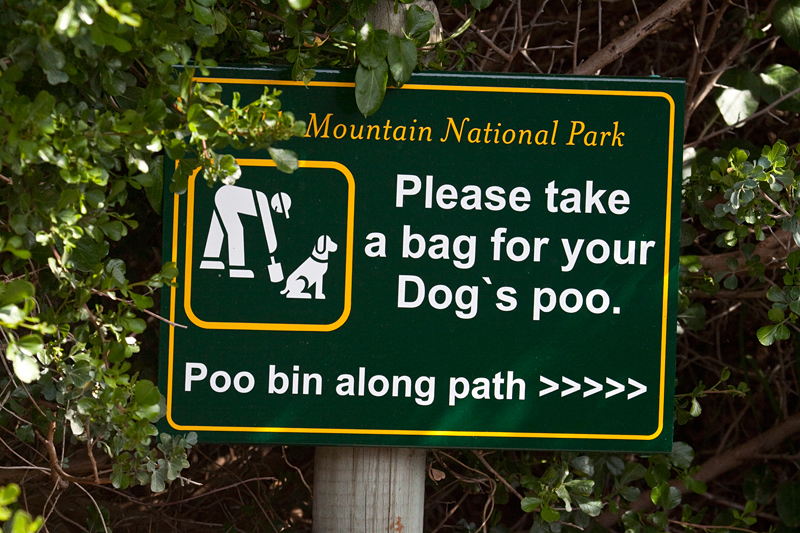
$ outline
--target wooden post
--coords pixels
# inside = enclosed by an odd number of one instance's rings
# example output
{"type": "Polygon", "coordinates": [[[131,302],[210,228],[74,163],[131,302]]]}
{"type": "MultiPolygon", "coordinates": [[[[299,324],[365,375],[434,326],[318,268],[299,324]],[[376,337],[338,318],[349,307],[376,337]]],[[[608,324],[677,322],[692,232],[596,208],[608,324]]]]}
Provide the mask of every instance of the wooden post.
{"type": "Polygon", "coordinates": [[[425,477],[425,450],[404,448],[317,447],[315,454],[314,481],[313,533],[422,533],[425,477]]]}

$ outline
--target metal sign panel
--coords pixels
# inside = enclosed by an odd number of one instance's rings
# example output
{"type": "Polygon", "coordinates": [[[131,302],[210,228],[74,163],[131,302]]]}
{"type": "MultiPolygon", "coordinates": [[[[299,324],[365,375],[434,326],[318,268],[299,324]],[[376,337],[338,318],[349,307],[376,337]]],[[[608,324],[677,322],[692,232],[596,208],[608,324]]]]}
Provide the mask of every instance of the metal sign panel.
{"type": "Polygon", "coordinates": [[[280,88],[282,105],[308,124],[307,136],[284,144],[299,153],[300,169],[292,175],[280,173],[265,153],[235,153],[243,172],[236,185],[208,187],[195,174],[185,195],[167,195],[164,214],[165,257],[179,264],[178,286],[164,291],[163,314],[187,328],[163,326],[161,384],[167,400],[165,429],[197,432],[207,441],[488,448],[665,451],[671,450],[675,347],[680,171],[684,83],[680,80],[447,74],[417,74],[401,89],[389,89],[379,112],[365,119],[355,106],[351,72],[320,72],[308,87],[289,80],[287,71],[251,68],[218,68],[205,82],[220,84],[227,98],[236,90],[245,102],[258,98],[265,87],[280,88]]]}

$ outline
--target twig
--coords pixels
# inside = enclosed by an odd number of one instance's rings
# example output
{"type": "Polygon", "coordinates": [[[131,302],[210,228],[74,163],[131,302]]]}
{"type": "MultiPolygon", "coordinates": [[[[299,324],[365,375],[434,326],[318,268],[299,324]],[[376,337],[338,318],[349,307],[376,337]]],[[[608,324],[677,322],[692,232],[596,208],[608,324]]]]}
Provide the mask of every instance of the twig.
{"type": "Polygon", "coordinates": [[[188,326],[174,322],[155,313],[147,309],[140,309],[145,313],[174,327],[182,328],[184,329],[188,329],[188,326]]]}
{"type": "MultiPolygon", "coordinates": [[[[701,496],[711,501],[715,502],[743,511],[745,510],[745,505],[725,499],[708,492],[701,495],[701,496]]],[[[776,515],[759,511],[755,511],[751,515],[756,516],[777,522],[781,519],[776,515]]]]}
{"type": "MultiPolygon", "coordinates": [[[[757,455],[760,451],[774,448],[789,438],[800,432],[800,414],[795,414],[743,444],[713,457],[701,465],[697,473],[692,476],[695,480],[706,483],[738,467],[743,463],[757,455]]],[[[650,496],[650,491],[642,493],[639,499],[631,503],[630,510],[637,511],[648,509],[653,505],[650,496]]],[[[607,512],[598,517],[597,522],[602,526],[607,528],[619,520],[619,515],[607,512]]],[[[686,494],[689,490],[681,481],[675,480],[669,483],[680,490],[682,494],[686,494]]]]}
{"type": "Polygon", "coordinates": [[[475,450],[471,451],[483,464],[489,471],[493,474],[505,485],[507,489],[521,500],[523,499],[522,495],[518,491],[488,463],[482,454],[475,450]]]}
{"type": "Polygon", "coordinates": [[[245,480],[223,487],[189,497],[184,499],[171,502],[154,502],[148,505],[163,507],[181,504],[185,503],[189,501],[205,497],[215,493],[227,490],[246,483],[261,481],[277,481],[277,478],[273,477],[259,477],[245,480]]]}
{"type": "Polygon", "coordinates": [[[598,8],[598,32],[597,49],[599,52],[602,48],[602,0],[597,0],[598,8]]]}
{"type": "Polygon", "coordinates": [[[669,520],[669,523],[680,525],[686,527],[690,527],[694,529],[710,530],[721,529],[741,531],[749,533],[754,533],[753,531],[748,529],[730,526],[722,526],[706,525],[696,524],[674,520],[669,520]]]}
{"type": "Polygon", "coordinates": [[[52,511],[56,513],[60,518],[69,523],[75,526],[81,531],[88,533],[87,529],[76,522],[70,519],[65,516],[54,506],[53,505],[52,511]]]}
{"type": "Polygon", "coordinates": [[[77,478],[65,472],[61,467],[53,441],[55,429],[55,422],[50,422],[48,429],[48,438],[43,437],[39,432],[35,432],[36,436],[43,442],[47,450],[50,467],[50,471],[51,477],[54,483],[58,484],[62,482],[71,482],[77,485],[87,484],[88,485],[94,485],[111,484],[110,478],[100,478],[96,480],[88,478],[77,478]]]}
{"type": "MultiPolygon", "coordinates": [[[[693,56],[689,71],[689,80],[687,80],[687,92],[686,101],[692,102],[702,70],[702,66],[713,43],[713,40],[722,22],[724,13],[731,4],[731,0],[726,0],[717,12],[707,36],[705,34],[705,25],[707,18],[708,0],[703,0],[700,22],[700,32],[697,38],[700,42],[699,48],[693,56]]],[[[687,121],[684,128],[688,127],[687,121]]]]}
{"type": "Polygon", "coordinates": [[[665,23],[684,8],[692,0],[668,0],[643,20],[626,33],[616,39],[594,54],[581,64],[573,69],[573,74],[586,75],[593,74],[610,64],[629,51],[645,38],[657,30],[665,23]]]}
{"type": "Polygon", "coordinates": [[[79,484],[75,485],[86,494],[90,499],[93,503],[97,511],[101,521],[103,528],[104,533],[110,533],[104,519],[101,508],[97,502],[91,494],[83,487],[79,484]]]}
{"type": "MultiPolygon", "coordinates": [[[[747,35],[743,35],[730,51],[703,88],[686,107],[685,123],[688,123],[692,115],[701,103],[708,95],[714,87],[724,71],[737,59],[739,58],[742,51],[750,39],[747,35]]],[[[771,20],[771,15],[777,0],[772,0],[765,11],[765,20],[771,20]]]]}
{"type": "Polygon", "coordinates": [[[286,455],[286,446],[282,446],[282,455],[284,460],[287,465],[298,473],[302,482],[308,491],[312,500],[313,498],[313,492],[312,490],[306,481],[302,472],[300,469],[291,463],[289,461],[286,455]]]}
{"type": "Polygon", "coordinates": [[[577,71],[577,59],[579,39],[580,29],[581,12],[582,6],[582,0],[578,0],[577,5],[577,13],[575,29],[574,35],[573,52],[573,72],[577,71]]]}
{"type": "Polygon", "coordinates": [[[449,510],[445,516],[437,526],[437,527],[432,530],[431,533],[436,533],[443,528],[448,519],[450,519],[455,512],[470,494],[469,492],[464,492],[464,493],[455,505],[449,510]]]}
{"type": "Polygon", "coordinates": [[[763,198],[764,198],[786,216],[791,218],[792,215],[789,213],[781,206],[777,203],[762,190],[759,189],[763,198]]]}
{"type": "Polygon", "coordinates": [[[685,147],[692,147],[705,142],[709,139],[723,134],[744,124],[749,121],[768,113],[778,105],[784,101],[800,93],[800,87],[798,87],[784,95],[756,113],[738,121],[732,125],[722,128],[702,137],[691,143],[685,145],[685,147]]]}
{"type": "MultiPolygon", "coordinates": [[[[46,416],[28,390],[25,384],[21,380],[18,384],[15,377],[15,374],[11,370],[8,365],[6,357],[0,357],[10,380],[17,389],[22,387],[29,399],[40,414],[45,417],[46,416]]],[[[4,330],[0,330],[7,346],[9,342],[9,339],[4,330]]],[[[28,423],[17,416],[12,410],[5,409],[24,422],[28,423]]]]}
{"type": "MultiPolygon", "coordinates": [[[[91,289],[91,293],[103,296],[115,301],[120,301],[135,307],[137,305],[131,300],[117,297],[114,292],[100,291],[96,289],[91,289]]],[[[141,311],[170,325],[181,328],[188,329],[188,326],[173,322],[147,309],[142,308],[141,311]]]]}
{"type": "Polygon", "coordinates": [[[93,443],[90,434],[90,423],[88,420],[85,427],[87,443],[86,441],[87,449],[87,453],[91,463],[94,476],[96,483],[99,483],[99,476],[96,462],[92,451],[93,443]]]}
{"type": "MultiPolygon", "coordinates": [[[[511,57],[510,55],[499,47],[490,39],[485,35],[482,32],[473,22],[470,27],[487,46],[488,46],[496,53],[502,57],[505,61],[509,61],[511,57]]],[[[468,21],[468,18],[457,10],[452,11],[464,21],[468,21]]]]}

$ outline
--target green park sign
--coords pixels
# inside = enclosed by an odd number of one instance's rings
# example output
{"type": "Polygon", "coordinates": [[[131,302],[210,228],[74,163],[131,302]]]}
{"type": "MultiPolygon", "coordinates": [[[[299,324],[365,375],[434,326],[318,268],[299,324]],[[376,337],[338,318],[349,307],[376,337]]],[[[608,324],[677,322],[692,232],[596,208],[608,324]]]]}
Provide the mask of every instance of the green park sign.
{"type": "Polygon", "coordinates": [[[227,99],[239,91],[244,102],[257,99],[266,87],[280,89],[283,108],[307,123],[307,135],[281,145],[297,152],[301,166],[293,175],[279,172],[266,152],[232,152],[243,172],[237,183],[209,188],[195,173],[184,195],[166,194],[164,214],[165,258],[178,264],[177,286],[164,290],[163,314],[184,327],[163,326],[161,388],[167,399],[164,427],[174,432],[196,431],[206,441],[392,446],[649,451],[671,451],[676,339],[680,170],[684,84],[681,80],[422,73],[399,89],[389,89],[378,113],[365,118],[356,110],[352,72],[320,72],[308,86],[290,80],[288,70],[249,68],[216,68],[204,82],[220,84],[227,99]]]}

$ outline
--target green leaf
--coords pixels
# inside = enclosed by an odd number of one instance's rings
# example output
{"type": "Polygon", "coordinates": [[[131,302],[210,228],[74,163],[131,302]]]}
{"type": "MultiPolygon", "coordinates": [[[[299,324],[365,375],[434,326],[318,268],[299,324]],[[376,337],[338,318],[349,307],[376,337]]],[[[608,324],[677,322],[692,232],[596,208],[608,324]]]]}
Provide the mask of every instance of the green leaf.
{"type": "Polygon", "coordinates": [[[150,296],[140,295],[134,292],[129,292],[129,295],[133,301],[136,306],[140,309],[147,309],[153,306],[153,300],[150,296]]]}
{"type": "Polygon", "coordinates": [[[417,62],[417,51],[414,42],[409,39],[391,36],[388,52],[388,63],[393,77],[399,87],[409,80],[417,62]]]}
{"type": "MultiPolygon", "coordinates": [[[[759,75],[762,81],[762,96],[767,103],[772,103],[781,97],[799,88],[800,88],[800,73],[791,67],[778,64],[774,64],[766,68],[764,72],[759,75]]],[[[796,94],[777,105],[777,109],[794,112],[800,112],[800,94],[796,94]]]]}
{"type": "Polygon", "coordinates": [[[670,456],[670,460],[675,467],[685,469],[689,468],[694,458],[694,451],[691,446],[683,442],[677,441],[673,443],[673,447],[670,456]]]}
{"type": "Polygon", "coordinates": [[[572,466],[589,476],[592,476],[594,473],[594,466],[592,462],[590,457],[583,455],[574,458],[570,462],[572,466]]]}
{"type": "Polygon", "coordinates": [[[24,280],[13,280],[0,287],[0,306],[4,306],[10,304],[14,304],[22,302],[35,294],[35,289],[33,284],[24,280]]]}
{"type": "Polygon", "coordinates": [[[560,513],[549,506],[545,503],[543,503],[541,509],[541,516],[546,522],[551,523],[557,521],[560,517],[560,513]]]}
{"type": "Polygon", "coordinates": [[[376,68],[385,62],[388,52],[390,37],[388,31],[380,29],[375,31],[370,23],[366,22],[356,35],[356,54],[359,60],[360,65],[370,68],[376,68]]]}
{"type": "Polygon", "coordinates": [[[26,316],[22,309],[15,305],[11,304],[0,307],[0,323],[8,327],[14,328],[24,321],[26,316]]]}
{"type": "Polygon", "coordinates": [[[119,317],[118,321],[120,326],[135,333],[142,333],[146,328],[146,322],[143,320],[134,316],[129,313],[128,315],[119,317]]]}
{"type": "Polygon", "coordinates": [[[424,46],[428,42],[430,35],[430,30],[435,26],[435,18],[431,12],[423,9],[416,5],[411,5],[407,12],[407,18],[406,25],[407,33],[415,42],[419,46],[424,46]]]}
{"type": "Polygon", "coordinates": [[[106,273],[112,277],[118,284],[120,286],[124,286],[126,279],[126,268],[125,264],[122,260],[118,259],[110,259],[107,263],[105,269],[106,273]]]}
{"type": "Polygon", "coordinates": [[[718,90],[715,99],[716,104],[726,123],[732,125],[752,115],[758,109],[760,81],[757,75],[750,71],[731,69],[720,77],[719,83],[723,88],[718,90]]]}
{"type": "Polygon", "coordinates": [[[707,314],[705,307],[701,303],[696,303],[679,313],[678,317],[682,320],[685,325],[690,328],[697,331],[702,330],[705,326],[705,322],[707,314]]]}
{"type": "Polygon", "coordinates": [[[774,322],[782,322],[785,318],[785,314],[783,310],[779,308],[771,308],[768,313],[769,319],[774,322]]]}
{"type": "Polygon", "coordinates": [[[619,484],[626,485],[633,481],[641,479],[645,477],[647,469],[639,463],[638,463],[632,461],[627,463],[620,479],[619,484]]]}
{"type": "Polygon", "coordinates": [[[0,488],[0,506],[7,506],[16,502],[18,498],[21,493],[20,487],[15,483],[11,483],[8,485],[0,488]]]}
{"type": "Polygon", "coordinates": [[[778,32],[792,49],[796,50],[800,50],[800,0],[778,0],[773,11],[773,21],[778,32]]]}
{"type": "Polygon", "coordinates": [[[665,492],[668,492],[669,485],[665,482],[663,482],[652,488],[650,495],[650,498],[653,504],[658,504],[659,500],[665,492]]]}
{"type": "Polygon", "coordinates": [[[780,325],[768,325],[770,326],[765,326],[758,329],[756,335],[760,343],[765,346],[770,346],[774,343],[775,339],[775,335],[780,325]]]}
{"type": "Polygon", "coordinates": [[[107,254],[109,249],[108,243],[104,241],[99,243],[88,235],[84,235],[76,244],[75,249],[69,254],[67,263],[77,269],[85,272],[89,272],[93,271],[95,265],[101,261],[107,254]]]}
{"type": "Polygon", "coordinates": [[[691,225],[682,221],[681,225],[680,242],[680,246],[683,247],[693,244],[697,236],[697,232],[695,228],[691,225]]]}
{"type": "Polygon", "coordinates": [[[127,234],[127,230],[123,223],[118,220],[113,220],[107,223],[103,224],[99,226],[105,235],[110,239],[114,241],[119,241],[123,236],[127,234]]]}
{"type": "Polygon", "coordinates": [[[197,21],[205,25],[210,26],[214,25],[215,21],[214,13],[210,8],[203,6],[198,3],[193,3],[193,12],[197,21]]]}
{"type": "Polygon", "coordinates": [[[153,178],[152,185],[144,187],[147,198],[151,206],[156,213],[160,215],[162,210],[162,198],[164,194],[163,189],[163,156],[160,156],[153,159],[150,174],[153,178]]]}
{"type": "Polygon", "coordinates": [[[278,170],[287,173],[291,173],[298,169],[298,165],[297,156],[295,152],[285,149],[279,149],[271,146],[267,148],[271,157],[276,164],[278,170]]]}
{"type": "Polygon", "coordinates": [[[688,475],[680,477],[688,489],[697,494],[705,494],[707,491],[707,487],[705,483],[701,481],[695,479],[688,475]]]}
{"type": "Polygon", "coordinates": [[[165,490],[165,474],[161,468],[152,473],[151,480],[151,491],[155,493],[161,492],[165,490]]]}
{"type": "Polygon", "coordinates": [[[786,263],[788,268],[793,271],[797,269],[800,264],[800,250],[795,250],[787,256],[786,263]]]}
{"type": "Polygon", "coordinates": [[[157,387],[149,380],[139,380],[134,387],[134,398],[139,405],[146,406],[156,405],[160,400],[160,394],[157,387]]]}
{"type": "Polygon", "coordinates": [[[651,499],[654,504],[659,505],[668,510],[677,507],[681,501],[681,491],[675,487],[669,485],[664,481],[652,489],[651,494],[651,499]]]}
{"type": "Polygon", "coordinates": [[[788,482],[783,484],[778,488],[776,496],[776,505],[778,514],[785,525],[793,528],[800,527],[800,482],[788,482]]]}
{"type": "Polygon", "coordinates": [[[115,488],[120,489],[125,489],[129,487],[132,480],[131,476],[126,473],[119,470],[115,468],[110,477],[112,483],[115,488]]]}
{"type": "Polygon", "coordinates": [[[52,46],[49,41],[42,40],[37,48],[37,57],[43,70],[48,71],[59,71],[65,66],[66,60],[64,53],[60,50],[52,46]]]}
{"type": "Polygon", "coordinates": [[[353,0],[350,5],[349,15],[355,19],[363,19],[368,11],[378,0],[353,0]]]}
{"type": "Polygon", "coordinates": [[[214,11],[214,21],[213,28],[216,35],[223,33],[227,28],[228,24],[228,20],[224,13],[218,11],[214,11]]]}
{"type": "Polygon", "coordinates": [[[470,0],[470,4],[477,10],[481,10],[486,8],[490,6],[492,2],[492,0],[470,0]]]}
{"type": "Polygon", "coordinates": [[[700,404],[697,398],[693,398],[691,402],[690,414],[691,416],[696,418],[697,417],[702,413],[702,409],[700,404]]]}
{"type": "Polygon", "coordinates": [[[752,468],[745,477],[742,490],[744,496],[749,500],[753,500],[759,504],[763,505],[768,503],[772,498],[775,493],[777,485],[777,480],[771,468],[767,464],[763,463],[752,468]]]}
{"type": "Polygon", "coordinates": [[[379,109],[385,94],[388,77],[388,65],[384,62],[375,68],[367,68],[362,65],[358,66],[355,78],[356,94],[356,102],[359,110],[365,117],[373,114],[379,109]]]}
{"type": "Polygon", "coordinates": [[[34,533],[40,529],[43,523],[43,517],[38,517],[34,520],[28,512],[21,510],[16,510],[11,521],[10,528],[11,533],[34,533]]]}
{"type": "Polygon", "coordinates": [[[25,355],[18,351],[13,360],[13,366],[14,372],[19,379],[25,383],[31,383],[39,379],[40,375],[40,370],[38,362],[32,357],[25,355]]]}
{"type": "Polygon", "coordinates": [[[529,513],[533,512],[543,503],[543,499],[532,497],[524,497],[521,501],[521,507],[524,512],[529,513]]]}
{"type": "Polygon", "coordinates": [[[661,511],[648,515],[648,519],[662,530],[666,530],[668,523],[668,517],[664,511],[661,511]]]}
{"type": "Polygon", "coordinates": [[[563,485],[570,488],[570,492],[585,496],[591,495],[594,485],[594,481],[590,479],[574,479],[566,483],[563,485]]]}
{"type": "Polygon", "coordinates": [[[619,489],[619,494],[626,500],[630,502],[638,500],[641,495],[641,491],[636,487],[626,485],[619,489]]]}
{"type": "Polygon", "coordinates": [[[605,464],[608,469],[613,475],[618,476],[622,474],[625,468],[625,463],[622,458],[612,455],[607,455],[605,459],[605,464]]]}
{"type": "Polygon", "coordinates": [[[134,396],[137,403],[137,408],[134,414],[143,419],[153,421],[157,419],[160,413],[160,405],[161,396],[156,386],[151,382],[147,380],[139,380],[134,387],[134,396]]]}
{"type": "Polygon", "coordinates": [[[597,517],[602,512],[603,506],[602,502],[597,500],[593,500],[585,502],[579,502],[579,508],[585,513],[591,517],[597,517]]]}
{"type": "Polygon", "coordinates": [[[36,356],[43,348],[43,340],[41,336],[37,334],[31,334],[19,338],[16,343],[17,348],[25,355],[32,357],[36,356]]]}

